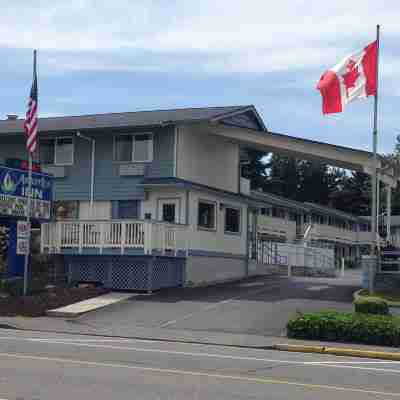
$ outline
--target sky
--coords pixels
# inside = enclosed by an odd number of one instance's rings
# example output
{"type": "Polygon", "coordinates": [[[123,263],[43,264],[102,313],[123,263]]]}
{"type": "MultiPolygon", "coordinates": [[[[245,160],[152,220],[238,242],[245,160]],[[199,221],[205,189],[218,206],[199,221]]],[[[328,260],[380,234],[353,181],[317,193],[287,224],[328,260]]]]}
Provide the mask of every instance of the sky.
{"type": "Polygon", "coordinates": [[[269,131],[277,132],[367,150],[371,149],[372,136],[373,98],[363,99],[350,104],[343,113],[323,116],[321,110],[321,96],[315,88],[322,73],[348,55],[375,40],[376,24],[381,24],[379,119],[379,153],[391,152],[400,131],[398,108],[400,99],[400,1],[340,0],[333,1],[265,0],[112,0],[63,0],[14,0],[2,5],[0,16],[0,76],[1,83],[0,116],[2,120],[9,112],[24,116],[32,77],[32,49],[38,48],[39,112],[41,117],[174,108],[255,104],[269,131]]]}

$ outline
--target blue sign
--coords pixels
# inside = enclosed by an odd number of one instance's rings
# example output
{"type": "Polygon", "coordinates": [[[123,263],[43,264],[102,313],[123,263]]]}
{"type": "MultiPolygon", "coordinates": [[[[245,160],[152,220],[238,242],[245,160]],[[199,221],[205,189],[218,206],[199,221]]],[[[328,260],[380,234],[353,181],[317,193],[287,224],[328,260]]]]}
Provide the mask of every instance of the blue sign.
{"type": "MultiPolygon", "coordinates": [[[[28,171],[14,169],[6,167],[0,166],[0,194],[10,195],[20,197],[28,197],[28,171]]],[[[33,172],[32,175],[32,189],[31,198],[41,200],[48,201],[52,201],[52,177],[46,174],[38,173],[33,172]]]]}
{"type": "MultiPolygon", "coordinates": [[[[26,215],[26,211],[28,192],[28,171],[16,169],[0,166],[0,215],[6,215],[22,217],[26,215]]],[[[32,207],[31,214],[33,218],[44,219],[50,219],[50,213],[53,189],[52,182],[52,177],[46,174],[33,172],[32,175],[31,201],[32,207]]]]}

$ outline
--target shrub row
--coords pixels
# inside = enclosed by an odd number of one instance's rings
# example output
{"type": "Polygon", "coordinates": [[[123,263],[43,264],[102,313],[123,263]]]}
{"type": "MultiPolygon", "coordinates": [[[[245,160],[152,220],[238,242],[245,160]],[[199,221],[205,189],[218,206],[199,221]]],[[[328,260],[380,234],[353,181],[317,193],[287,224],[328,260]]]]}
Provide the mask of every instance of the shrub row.
{"type": "Polygon", "coordinates": [[[384,300],[377,298],[360,298],[354,302],[355,311],[361,313],[388,315],[389,313],[389,308],[388,304],[384,300]]]}
{"type": "Polygon", "coordinates": [[[287,331],[288,337],[299,339],[319,340],[349,342],[365,344],[395,346],[400,346],[400,318],[391,316],[331,311],[326,311],[322,312],[308,313],[299,316],[289,321],[287,325],[287,331]]]}

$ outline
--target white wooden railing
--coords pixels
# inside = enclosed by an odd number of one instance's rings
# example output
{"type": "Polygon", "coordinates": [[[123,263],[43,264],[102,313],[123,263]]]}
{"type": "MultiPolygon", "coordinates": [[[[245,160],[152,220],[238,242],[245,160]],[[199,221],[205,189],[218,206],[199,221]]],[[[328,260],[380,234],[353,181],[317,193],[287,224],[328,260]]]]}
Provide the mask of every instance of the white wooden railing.
{"type": "Polygon", "coordinates": [[[189,239],[187,226],[154,221],[130,220],[92,221],[74,221],[60,221],[42,224],[41,233],[41,249],[42,253],[60,253],[65,249],[70,249],[75,250],[79,253],[88,248],[98,249],[101,255],[105,249],[119,249],[122,255],[127,249],[142,248],[145,254],[151,254],[156,251],[163,253],[172,253],[176,255],[179,251],[183,251],[187,253],[189,246],[189,239]]]}
{"type": "Polygon", "coordinates": [[[264,233],[269,234],[273,236],[282,237],[288,240],[293,240],[296,235],[296,222],[291,220],[263,215],[259,215],[257,219],[257,228],[259,233],[264,233]]]}

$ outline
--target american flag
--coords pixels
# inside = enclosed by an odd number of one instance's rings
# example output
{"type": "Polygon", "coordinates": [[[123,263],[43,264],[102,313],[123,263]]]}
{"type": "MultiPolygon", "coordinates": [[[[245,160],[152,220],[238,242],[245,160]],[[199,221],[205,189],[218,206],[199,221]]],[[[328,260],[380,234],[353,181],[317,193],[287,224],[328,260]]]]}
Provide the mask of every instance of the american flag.
{"type": "Polygon", "coordinates": [[[25,133],[27,138],[27,149],[30,154],[34,153],[37,147],[37,120],[38,98],[37,76],[36,69],[36,49],[34,52],[33,81],[29,97],[28,104],[24,126],[25,133]]]}

